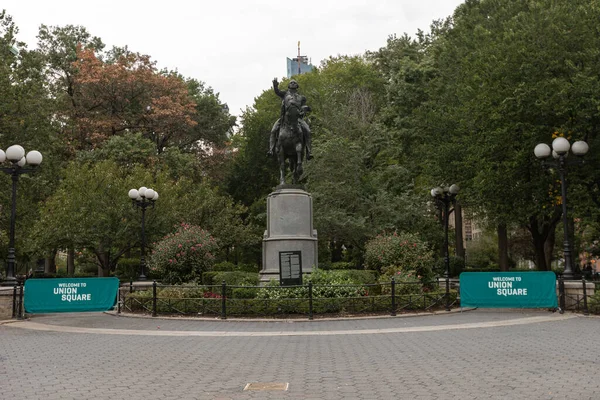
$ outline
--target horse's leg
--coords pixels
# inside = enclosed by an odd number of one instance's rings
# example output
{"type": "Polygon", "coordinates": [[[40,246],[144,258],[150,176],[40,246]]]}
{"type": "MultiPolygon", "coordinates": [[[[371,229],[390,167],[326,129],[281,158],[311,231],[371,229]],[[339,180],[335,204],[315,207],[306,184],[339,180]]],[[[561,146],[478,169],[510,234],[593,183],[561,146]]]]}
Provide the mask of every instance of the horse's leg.
{"type": "Polygon", "coordinates": [[[286,168],[285,165],[285,157],[283,148],[279,148],[278,151],[278,157],[280,168],[280,185],[284,185],[285,183],[286,168]]]}
{"type": "Polygon", "coordinates": [[[303,172],[303,147],[301,143],[296,144],[296,167],[294,171],[294,175],[299,182],[301,176],[303,172]]]}

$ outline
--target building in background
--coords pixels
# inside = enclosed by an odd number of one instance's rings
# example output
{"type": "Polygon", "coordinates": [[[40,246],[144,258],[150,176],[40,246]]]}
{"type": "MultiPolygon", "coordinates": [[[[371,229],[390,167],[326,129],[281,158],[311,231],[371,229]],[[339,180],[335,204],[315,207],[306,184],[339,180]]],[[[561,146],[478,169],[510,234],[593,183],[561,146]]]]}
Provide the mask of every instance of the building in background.
{"type": "Polygon", "coordinates": [[[306,56],[302,56],[300,50],[300,41],[298,41],[298,53],[297,57],[291,59],[287,57],[287,77],[288,79],[295,75],[306,73],[312,71],[314,67],[310,62],[309,58],[306,56]]]}

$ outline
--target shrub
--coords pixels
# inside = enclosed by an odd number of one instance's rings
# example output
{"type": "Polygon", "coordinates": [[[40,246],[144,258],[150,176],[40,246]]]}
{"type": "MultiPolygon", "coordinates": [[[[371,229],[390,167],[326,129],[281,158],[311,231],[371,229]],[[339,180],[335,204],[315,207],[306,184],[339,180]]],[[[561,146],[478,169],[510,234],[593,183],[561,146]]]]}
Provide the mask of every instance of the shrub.
{"type": "Polygon", "coordinates": [[[600,314],[600,290],[596,290],[593,296],[588,297],[588,309],[590,313],[596,314],[600,314]]]}
{"type": "MultiPolygon", "coordinates": [[[[451,277],[458,277],[465,268],[465,262],[462,258],[454,256],[450,256],[449,261],[449,272],[451,277]]],[[[445,260],[442,258],[437,261],[435,268],[435,273],[439,276],[444,276],[445,272],[445,260]]]]}
{"type": "Polygon", "coordinates": [[[252,273],[240,271],[212,271],[203,273],[203,281],[206,286],[220,285],[224,280],[227,285],[238,286],[257,286],[259,282],[259,277],[257,273],[252,273]]]}
{"type": "Polygon", "coordinates": [[[234,271],[236,270],[236,266],[233,262],[224,261],[218,263],[213,266],[212,270],[215,271],[234,271]]]}
{"type": "Polygon", "coordinates": [[[330,264],[325,264],[322,269],[329,270],[350,270],[355,269],[355,267],[354,263],[342,261],[338,261],[340,262],[334,262],[330,264]]]}
{"type": "Polygon", "coordinates": [[[140,259],[126,258],[121,258],[118,262],[114,275],[118,277],[122,281],[138,280],[137,279],[140,273],[140,259]]]}
{"type": "Polygon", "coordinates": [[[207,271],[214,263],[214,253],[217,248],[216,240],[206,231],[199,227],[182,223],[175,232],[166,236],[160,241],[154,245],[155,249],[152,253],[149,262],[149,266],[151,271],[156,273],[163,282],[171,284],[188,282],[201,280],[202,276],[202,272],[207,271]]]}
{"type": "Polygon", "coordinates": [[[433,255],[426,243],[421,240],[415,235],[408,233],[398,233],[394,232],[393,234],[379,235],[366,244],[365,260],[367,268],[375,270],[386,276],[385,279],[389,280],[399,271],[414,271],[424,279],[429,280],[432,274],[431,270],[433,263],[433,255]]]}
{"type": "MultiPolygon", "coordinates": [[[[423,287],[421,277],[417,275],[415,271],[396,271],[394,277],[396,284],[396,295],[400,296],[403,295],[419,294],[423,292],[423,287]]],[[[381,276],[380,281],[382,283],[387,283],[392,279],[387,274],[381,276]]],[[[384,294],[391,294],[391,286],[384,286],[384,294]]]]}
{"type": "Polygon", "coordinates": [[[258,273],[260,269],[257,264],[243,264],[245,263],[235,264],[228,261],[224,261],[214,265],[212,269],[214,271],[226,271],[224,272],[238,271],[258,273]]]}

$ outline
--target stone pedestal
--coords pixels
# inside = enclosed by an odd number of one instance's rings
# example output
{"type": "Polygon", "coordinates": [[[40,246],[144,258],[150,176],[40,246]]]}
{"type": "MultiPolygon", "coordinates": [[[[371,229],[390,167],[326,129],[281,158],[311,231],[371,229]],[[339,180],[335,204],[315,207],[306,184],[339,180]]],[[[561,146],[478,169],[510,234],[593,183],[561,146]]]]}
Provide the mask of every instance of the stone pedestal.
{"type": "Polygon", "coordinates": [[[289,265],[290,261],[297,269],[298,263],[301,268],[300,273],[311,273],[313,268],[318,266],[317,233],[313,226],[313,218],[312,199],[311,195],[299,186],[293,185],[280,185],[267,197],[267,228],[263,235],[262,268],[260,275],[260,281],[262,285],[273,279],[280,281],[280,260],[284,260],[284,269],[289,265]]]}

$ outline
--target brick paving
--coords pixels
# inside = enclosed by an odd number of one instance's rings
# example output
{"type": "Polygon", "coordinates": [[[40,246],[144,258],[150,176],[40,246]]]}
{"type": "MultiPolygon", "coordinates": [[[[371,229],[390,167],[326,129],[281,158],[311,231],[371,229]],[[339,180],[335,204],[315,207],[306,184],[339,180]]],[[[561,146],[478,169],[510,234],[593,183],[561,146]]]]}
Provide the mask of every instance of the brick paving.
{"type": "Polygon", "coordinates": [[[600,399],[600,381],[595,376],[600,360],[598,333],[600,318],[553,314],[545,311],[512,312],[508,311],[475,310],[470,312],[406,318],[395,318],[289,322],[271,322],[132,318],[101,314],[73,314],[36,316],[29,321],[0,325],[0,399],[375,399],[600,399]],[[290,383],[287,391],[243,391],[246,383],[290,383]],[[46,331],[26,329],[34,325],[46,327],[46,331]],[[166,332],[165,336],[155,336],[153,332],[166,332]],[[233,332],[238,336],[226,336],[225,332],[233,332]],[[77,333],[60,330],[79,329],[77,333]],[[201,333],[208,336],[190,336],[201,333]]]}

